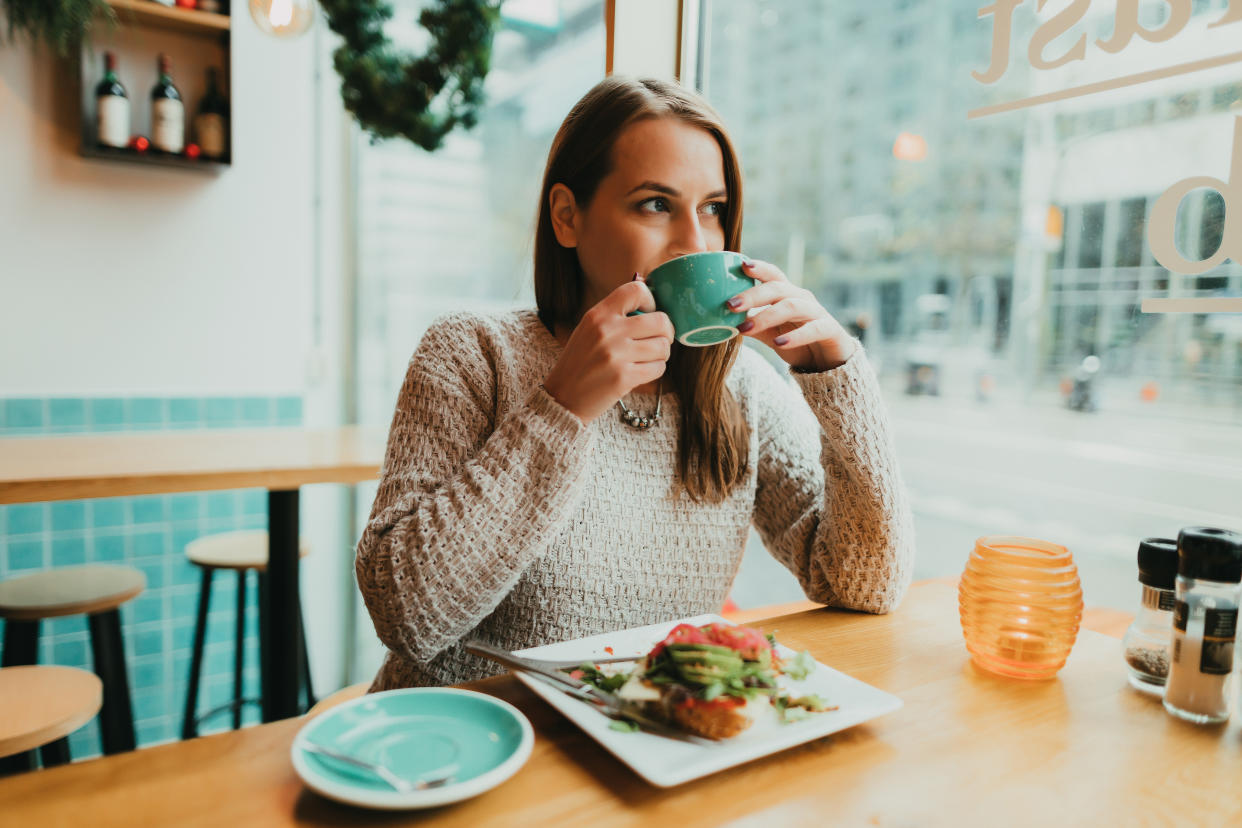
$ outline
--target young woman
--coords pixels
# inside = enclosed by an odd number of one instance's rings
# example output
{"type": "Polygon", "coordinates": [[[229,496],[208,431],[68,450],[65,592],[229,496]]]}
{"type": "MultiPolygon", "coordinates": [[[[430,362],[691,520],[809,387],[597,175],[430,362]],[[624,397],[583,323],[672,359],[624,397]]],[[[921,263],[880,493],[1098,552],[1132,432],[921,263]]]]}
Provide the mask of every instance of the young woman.
{"type": "Polygon", "coordinates": [[[538,310],[494,314],[454,313],[435,320],[411,360],[393,420],[381,484],[356,556],[357,580],[380,638],[390,650],[371,690],[461,682],[498,672],[497,666],[464,652],[459,641],[472,636],[515,649],[720,610],[735,576],[752,522],[771,553],[797,577],[809,599],[874,613],[893,609],[909,584],[914,553],[911,519],[875,377],[861,347],[817,301],[770,263],[754,261],[746,269],[759,282],[728,302],[736,310],[756,310],[740,330],[769,346],[791,367],[792,384],[738,339],[697,349],[674,343],[671,322],[656,307],[642,277],[670,258],[701,251],[740,250],[743,188],[738,161],[720,118],[703,99],[671,83],[611,77],[592,88],[570,112],[554,139],[544,176],[535,242],[534,273],[538,310]],[[658,419],[650,428],[637,429],[621,417],[627,410],[658,419]]]}

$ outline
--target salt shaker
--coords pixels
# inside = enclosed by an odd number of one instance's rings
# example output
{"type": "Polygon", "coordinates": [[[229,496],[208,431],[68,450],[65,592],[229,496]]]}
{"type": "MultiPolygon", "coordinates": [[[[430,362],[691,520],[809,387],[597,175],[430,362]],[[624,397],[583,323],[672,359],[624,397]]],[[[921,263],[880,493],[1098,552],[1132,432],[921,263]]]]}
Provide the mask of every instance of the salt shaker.
{"type": "Polygon", "coordinates": [[[1176,540],[1161,538],[1148,538],[1141,541],[1138,548],[1138,578],[1142,588],[1140,608],[1123,639],[1123,651],[1128,670],[1128,682],[1137,689],[1158,696],[1163,694],[1169,667],[1175,597],[1175,582],[1178,566],[1178,549],[1176,540]]]}
{"type": "Polygon", "coordinates": [[[1173,649],[1163,703],[1166,710],[1174,716],[1200,724],[1223,722],[1230,716],[1230,700],[1227,687],[1232,666],[1242,575],[1242,535],[1226,530],[1200,527],[1182,529],[1178,538],[1178,573],[1175,584],[1175,603],[1173,625],[1173,649]]]}

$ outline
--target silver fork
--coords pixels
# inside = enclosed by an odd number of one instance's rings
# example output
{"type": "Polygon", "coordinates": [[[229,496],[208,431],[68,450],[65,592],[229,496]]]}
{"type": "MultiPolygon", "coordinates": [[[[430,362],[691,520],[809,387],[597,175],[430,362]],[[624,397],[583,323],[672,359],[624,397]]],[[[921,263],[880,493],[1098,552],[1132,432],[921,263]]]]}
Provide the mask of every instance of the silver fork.
{"type": "Polygon", "coordinates": [[[601,659],[585,658],[573,660],[551,660],[536,658],[528,658],[528,660],[538,663],[540,666],[555,670],[578,668],[584,663],[596,665],[643,661],[645,654],[632,656],[618,656],[601,659]]]}
{"type": "Polygon", "coordinates": [[[307,740],[303,745],[306,750],[371,772],[381,779],[398,792],[405,794],[440,787],[453,780],[455,773],[449,773],[413,781],[400,777],[385,766],[367,761],[359,758],[307,740]]]}

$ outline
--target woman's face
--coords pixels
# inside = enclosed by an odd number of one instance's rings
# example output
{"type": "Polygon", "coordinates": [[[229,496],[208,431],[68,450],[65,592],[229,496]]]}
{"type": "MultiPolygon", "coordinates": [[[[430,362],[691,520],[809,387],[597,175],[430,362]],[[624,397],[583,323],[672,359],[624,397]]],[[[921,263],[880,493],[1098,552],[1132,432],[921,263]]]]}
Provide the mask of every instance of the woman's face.
{"type": "Polygon", "coordinates": [[[585,311],[638,272],[645,276],[660,264],[684,254],[724,250],[724,219],[726,196],[722,151],[711,133],[672,117],[645,119],[626,128],[612,148],[612,171],[602,180],[589,205],[575,204],[572,193],[562,184],[555,185],[550,194],[552,219],[558,241],[565,247],[575,247],[586,281],[585,311]]]}

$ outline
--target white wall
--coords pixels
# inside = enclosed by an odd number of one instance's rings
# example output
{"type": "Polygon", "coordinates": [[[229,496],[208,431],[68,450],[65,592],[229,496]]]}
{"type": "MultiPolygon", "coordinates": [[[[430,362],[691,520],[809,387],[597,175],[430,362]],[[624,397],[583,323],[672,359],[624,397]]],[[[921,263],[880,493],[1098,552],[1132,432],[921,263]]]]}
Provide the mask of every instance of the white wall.
{"type": "MultiPolygon", "coordinates": [[[[304,388],[311,315],[312,203],[313,38],[279,41],[260,33],[239,3],[232,41],[233,166],[216,175],[80,158],[75,69],[27,43],[0,43],[0,396],[67,394],[78,395],[300,393],[304,388]]],[[[148,84],[128,88],[133,108],[147,107],[148,84]]],[[[187,92],[189,108],[197,106],[198,95],[187,92]]]]}
{"type": "MultiPolygon", "coordinates": [[[[328,38],[313,32],[289,42],[262,35],[238,2],[232,37],[233,166],[217,174],[84,159],[77,153],[80,140],[74,69],[43,50],[0,40],[0,397],[70,395],[304,395],[304,420],[313,427],[341,423],[344,339],[351,336],[346,275],[351,257],[344,224],[350,199],[347,144],[352,133],[341,107],[328,38]]],[[[348,489],[324,484],[303,489],[302,524],[315,552],[303,565],[303,594],[316,688],[322,696],[343,683],[346,618],[352,613],[352,530],[345,526],[348,489]]],[[[137,68],[122,66],[137,129],[143,132],[150,80],[137,68]]],[[[191,112],[201,96],[201,79],[177,73],[173,73],[191,112]]]]}

